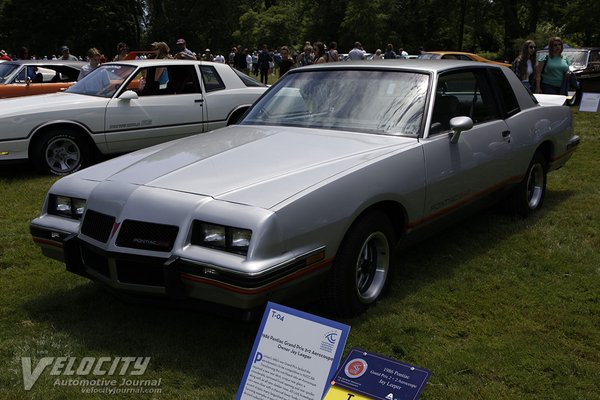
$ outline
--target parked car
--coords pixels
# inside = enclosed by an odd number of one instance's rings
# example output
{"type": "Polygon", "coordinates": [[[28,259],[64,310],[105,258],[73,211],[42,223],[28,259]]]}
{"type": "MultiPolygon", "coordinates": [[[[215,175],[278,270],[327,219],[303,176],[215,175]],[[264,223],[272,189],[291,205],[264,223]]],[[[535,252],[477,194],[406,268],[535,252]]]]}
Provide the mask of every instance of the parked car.
{"type": "Polygon", "coordinates": [[[0,111],[0,161],[8,162],[30,160],[39,170],[62,174],[71,173],[91,163],[96,153],[107,154],[124,153],[192,134],[204,132],[236,122],[251,104],[266,90],[266,86],[221,63],[174,60],[139,60],[103,64],[83,79],[62,93],[19,99],[4,99],[0,111]]]}
{"type": "MultiPolygon", "coordinates": [[[[581,93],[586,92],[600,92],[600,47],[579,48],[565,47],[562,52],[563,56],[569,60],[570,65],[570,69],[575,75],[580,85],[573,102],[578,103],[581,98],[581,93]]],[[[548,54],[548,49],[538,51],[538,60],[544,60],[548,54]]]]}
{"type": "Polygon", "coordinates": [[[511,64],[502,62],[494,61],[487,59],[476,54],[464,52],[452,51],[430,51],[419,54],[418,58],[423,59],[447,59],[456,60],[473,61],[489,63],[502,66],[511,67],[511,64]]]}
{"type": "Polygon", "coordinates": [[[69,87],[77,80],[81,67],[86,64],[85,62],[60,60],[19,60],[17,61],[6,61],[0,64],[0,98],[7,98],[52,93],[66,90],[69,87]]]}
{"type": "Polygon", "coordinates": [[[196,300],[246,311],[263,306],[267,300],[279,302],[321,294],[325,305],[340,315],[354,315],[379,300],[388,284],[397,242],[403,243],[460,215],[462,211],[504,198],[516,214],[526,216],[541,209],[546,192],[546,174],[565,165],[580,141],[573,132],[571,109],[563,106],[540,106],[510,69],[485,63],[383,60],[377,63],[352,62],[319,64],[291,70],[259,99],[237,125],[155,146],[99,164],[58,180],[49,190],[40,215],[31,222],[31,234],[46,256],[66,262],[66,269],[138,298],[146,296],[190,302],[196,300]]]}

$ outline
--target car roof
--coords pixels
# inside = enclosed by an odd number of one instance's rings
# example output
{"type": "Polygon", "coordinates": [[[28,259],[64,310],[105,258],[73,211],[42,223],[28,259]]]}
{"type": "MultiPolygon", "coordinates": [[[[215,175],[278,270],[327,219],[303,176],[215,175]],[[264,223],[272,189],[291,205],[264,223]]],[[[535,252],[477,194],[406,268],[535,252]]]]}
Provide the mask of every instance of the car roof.
{"type": "Polygon", "coordinates": [[[500,65],[488,63],[475,63],[471,61],[438,59],[434,60],[428,59],[387,59],[374,62],[366,60],[337,62],[329,63],[315,64],[290,70],[289,72],[300,72],[306,70],[311,70],[324,68],[343,69],[358,69],[379,70],[384,69],[410,71],[419,72],[438,73],[449,70],[460,68],[500,68],[500,65]]]}
{"type": "Polygon", "coordinates": [[[135,59],[137,60],[132,60],[114,61],[101,64],[102,65],[113,65],[118,64],[139,66],[143,65],[145,66],[162,65],[166,63],[173,65],[217,65],[229,67],[228,64],[212,62],[212,61],[189,60],[179,59],[135,59]]]}
{"type": "Polygon", "coordinates": [[[45,60],[33,59],[31,60],[19,60],[5,61],[5,63],[15,65],[67,65],[79,68],[87,63],[83,61],[65,60],[45,60]]]}

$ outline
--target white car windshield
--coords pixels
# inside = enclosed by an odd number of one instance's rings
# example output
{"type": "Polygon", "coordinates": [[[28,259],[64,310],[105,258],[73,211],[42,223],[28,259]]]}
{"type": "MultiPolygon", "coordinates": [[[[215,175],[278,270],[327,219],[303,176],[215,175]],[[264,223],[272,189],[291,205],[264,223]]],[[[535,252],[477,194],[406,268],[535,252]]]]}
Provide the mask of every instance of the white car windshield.
{"type": "Polygon", "coordinates": [[[429,82],[429,75],[421,73],[375,70],[315,70],[298,73],[290,73],[268,91],[266,95],[256,103],[240,124],[278,125],[353,131],[392,135],[419,135],[425,109],[426,96],[429,82]]]}
{"type": "Polygon", "coordinates": [[[6,63],[0,63],[0,83],[7,83],[7,80],[14,71],[19,68],[19,65],[12,64],[6,63]]]}
{"type": "Polygon", "coordinates": [[[102,65],[93,71],[79,82],[69,88],[66,92],[71,93],[111,98],[134,71],[138,67],[126,65],[102,65]]]}

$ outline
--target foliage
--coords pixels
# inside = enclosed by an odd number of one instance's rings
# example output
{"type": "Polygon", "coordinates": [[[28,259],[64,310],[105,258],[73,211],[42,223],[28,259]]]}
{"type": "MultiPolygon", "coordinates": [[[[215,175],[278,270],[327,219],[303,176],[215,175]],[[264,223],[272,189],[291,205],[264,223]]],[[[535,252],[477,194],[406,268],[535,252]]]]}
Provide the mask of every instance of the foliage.
{"type": "Polygon", "coordinates": [[[287,44],[299,49],[305,41],[337,41],[340,52],[347,52],[358,39],[370,53],[391,43],[414,54],[419,47],[434,50],[458,50],[501,53],[503,59],[512,59],[523,41],[529,37],[545,43],[550,35],[559,32],[566,42],[578,46],[598,45],[600,41],[600,24],[596,21],[600,11],[600,3],[596,0],[574,0],[565,3],[557,0],[332,0],[325,2],[316,0],[206,0],[199,2],[184,0],[111,0],[93,3],[68,0],[36,3],[34,13],[30,3],[14,0],[0,0],[0,46],[15,54],[21,46],[27,46],[37,55],[52,55],[63,44],[69,45],[75,54],[84,54],[89,47],[96,46],[112,57],[117,42],[126,41],[132,49],[142,49],[154,41],[164,41],[172,46],[179,37],[185,38],[192,50],[200,52],[209,47],[213,53],[226,53],[234,45],[239,44],[250,49],[258,48],[265,42],[273,49],[287,44]]]}

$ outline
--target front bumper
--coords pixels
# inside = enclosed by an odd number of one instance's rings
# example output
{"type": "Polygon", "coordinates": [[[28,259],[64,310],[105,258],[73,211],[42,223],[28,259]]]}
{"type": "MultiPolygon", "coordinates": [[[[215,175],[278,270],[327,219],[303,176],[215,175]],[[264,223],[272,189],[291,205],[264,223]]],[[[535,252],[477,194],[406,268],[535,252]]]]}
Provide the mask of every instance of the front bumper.
{"type": "Polygon", "coordinates": [[[112,252],[99,248],[81,239],[75,234],[53,230],[32,224],[30,229],[35,242],[39,245],[46,256],[65,262],[68,271],[88,278],[103,284],[120,293],[139,298],[162,300],[182,304],[197,301],[207,302],[217,308],[221,306],[241,310],[250,310],[262,308],[267,301],[281,302],[289,299],[314,297],[315,289],[323,280],[323,274],[327,272],[333,260],[324,259],[325,249],[319,249],[296,258],[266,272],[252,275],[227,272],[222,269],[193,260],[188,260],[174,256],[165,258],[112,252]]]}

